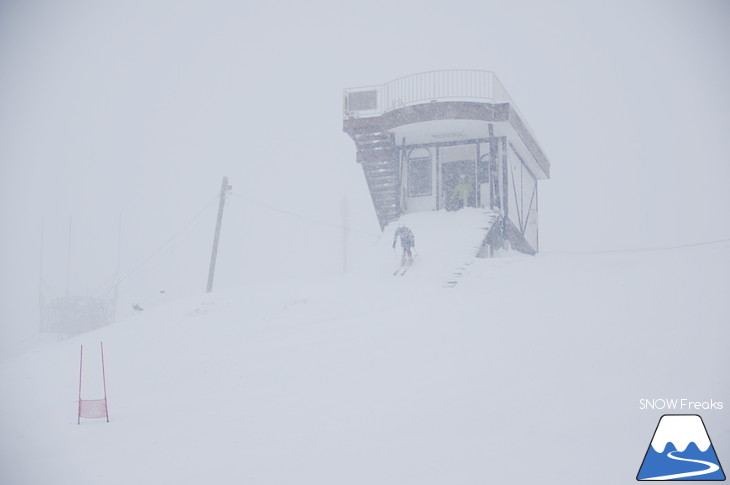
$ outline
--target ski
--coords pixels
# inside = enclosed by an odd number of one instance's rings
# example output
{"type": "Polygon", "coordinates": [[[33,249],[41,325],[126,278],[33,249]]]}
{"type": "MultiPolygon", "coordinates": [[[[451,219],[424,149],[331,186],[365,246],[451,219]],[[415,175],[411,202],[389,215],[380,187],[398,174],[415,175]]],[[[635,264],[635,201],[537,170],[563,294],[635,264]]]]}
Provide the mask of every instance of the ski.
{"type": "Polygon", "coordinates": [[[399,274],[402,275],[406,272],[412,263],[412,261],[409,262],[407,261],[403,263],[394,271],[393,276],[395,276],[399,274]]]}

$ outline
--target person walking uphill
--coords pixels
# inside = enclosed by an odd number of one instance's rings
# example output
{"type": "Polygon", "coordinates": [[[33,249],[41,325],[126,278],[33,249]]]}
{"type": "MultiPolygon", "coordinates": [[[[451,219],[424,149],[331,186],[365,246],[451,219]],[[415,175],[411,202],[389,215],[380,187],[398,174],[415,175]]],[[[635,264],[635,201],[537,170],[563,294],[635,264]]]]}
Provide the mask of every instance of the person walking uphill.
{"type": "Polygon", "coordinates": [[[399,226],[395,232],[392,246],[395,248],[396,242],[399,237],[403,251],[401,260],[401,264],[405,264],[406,260],[410,263],[414,260],[413,259],[411,248],[415,247],[415,238],[412,231],[405,226],[399,226]]]}

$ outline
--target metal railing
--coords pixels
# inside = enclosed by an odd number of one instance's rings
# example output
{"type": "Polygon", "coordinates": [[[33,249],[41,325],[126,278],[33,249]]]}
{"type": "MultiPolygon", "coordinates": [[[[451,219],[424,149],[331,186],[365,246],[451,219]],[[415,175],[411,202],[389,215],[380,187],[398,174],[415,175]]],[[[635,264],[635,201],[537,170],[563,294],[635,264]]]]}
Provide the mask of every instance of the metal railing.
{"type": "Polygon", "coordinates": [[[499,80],[493,72],[476,70],[443,70],[426,72],[400,77],[385,84],[344,89],[344,119],[379,116],[387,112],[407,106],[443,100],[458,101],[474,101],[496,103],[510,103],[514,108],[514,104],[499,80]],[[368,101],[359,105],[350,102],[352,94],[368,95],[368,101]]]}

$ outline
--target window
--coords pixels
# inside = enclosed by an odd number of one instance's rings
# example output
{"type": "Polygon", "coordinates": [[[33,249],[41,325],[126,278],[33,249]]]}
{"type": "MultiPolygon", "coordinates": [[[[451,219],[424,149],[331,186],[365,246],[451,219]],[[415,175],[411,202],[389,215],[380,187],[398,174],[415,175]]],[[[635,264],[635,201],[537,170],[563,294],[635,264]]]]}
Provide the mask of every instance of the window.
{"type": "Polygon", "coordinates": [[[408,170],[408,190],[409,196],[426,196],[432,194],[432,174],[431,159],[430,158],[419,158],[409,159],[408,170]]]}
{"type": "Polygon", "coordinates": [[[353,111],[372,110],[377,109],[377,91],[363,91],[348,94],[348,110],[353,111]]]}

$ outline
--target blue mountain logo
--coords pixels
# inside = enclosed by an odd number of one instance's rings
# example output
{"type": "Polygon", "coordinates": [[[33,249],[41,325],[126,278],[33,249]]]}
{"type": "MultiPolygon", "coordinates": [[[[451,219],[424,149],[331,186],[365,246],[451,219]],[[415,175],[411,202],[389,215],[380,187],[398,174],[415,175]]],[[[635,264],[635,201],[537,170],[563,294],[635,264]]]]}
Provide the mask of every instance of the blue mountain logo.
{"type": "Polygon", "coordinates": [[[699,481],[724,481],[726,478],[700,415],[664,415],[660,419],[639,471],[636,478],[640,481],[682,481],[686,480],[699,481]]]}

